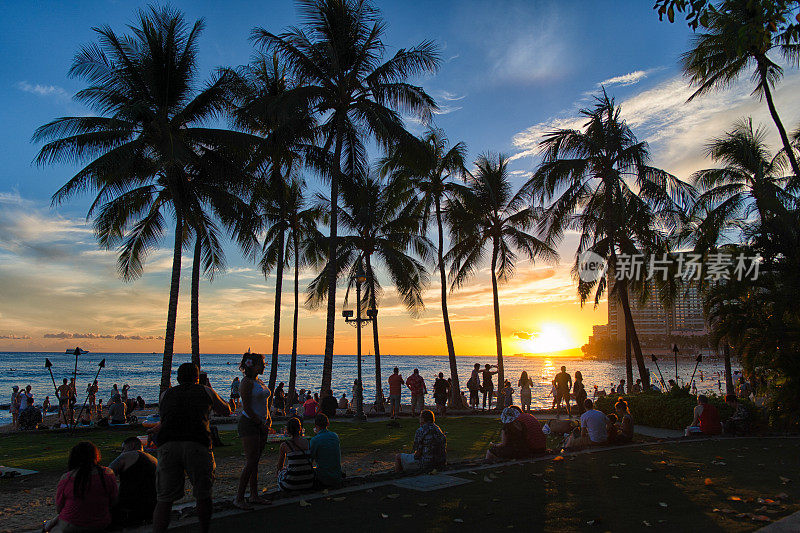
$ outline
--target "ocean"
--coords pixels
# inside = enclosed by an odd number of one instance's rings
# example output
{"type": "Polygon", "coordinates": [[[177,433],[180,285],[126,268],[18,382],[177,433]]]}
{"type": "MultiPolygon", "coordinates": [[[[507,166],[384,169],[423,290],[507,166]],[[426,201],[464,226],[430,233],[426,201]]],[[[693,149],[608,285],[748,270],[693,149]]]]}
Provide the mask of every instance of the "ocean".
{"type": "MultiPolygon", "coordinates": [[[[100,397],[107,403],[114,383],[121,388],[126,382],[131,388],[128,396],[134,398],[140,394],[148,403],[157,401],[163,355],[150,353],[89,353],[79,356],[77,378],[80,404],[84,401],[86,386],[94,379],[101,358],[106,360],[106,366],[99,373],[100,397]]],[[[516,390],[521,371],[526,370],[533,381],[532,404],[534,408],[550,407],[551,380],[563,364],[571,374],[580,369],[587,391],[591,397],[594,385],[607,391],[625,377],[624,363],[620,361],[600,361],[569,357],[525,356],[505,356],[505,376],[516,390]]],[[[13,384],[22,387],[31,384],[36,406],[48,395],[54,400],[53,384],[45,365],[45,358],[50,358],[55,382],[60,385],[63,378],[72,378],[76,357],[65,353],[23,352],[0,352],[0,404],[9,404],[13,384]]],[[[431,394],[433,381],[439,371],[449,377],[449,361],[445,356],[382,355],[381,363],[384,394],[388,394],[387,378],[395,365],[406,378],[416,367],[425,379],[431,394]]],[[[238,369],[241,354],[202,354],[201,358],[202,370],[207,372],[211,384],[223,398],[228,398],[232,379],[241,375],[238,369]]],[[[344,393],[351,399],[352,385],[357,373],[357,359],[355,355],[335,355],[333,365],[332,389],[338,398],[344,393]]],[[[724,385],[724,367],[722,359],[704,357],[695,379],[699,392],[720,392],[724,385]]],[[[297,370],[297,387],[317,391],[321,382],[323,355],[298,355],[297,370]]],[[[461,387],[464,391],[474,363],[496,363],[494,356],[459,356],[457,360],[461,387]]],[[[366,404],[375,396],[375,367],[373,355],[363,356],[362,363],[366,404]]],[[[689,380],[695,365],[695,358],[678,358],[678,372],[681,382],[689,380]]],[[[674,359],[665,356],[657,362],[666,381],[675,377],[674,359]]],[[[288,385],[290,355],[279,355],[277,377],[288,385]]],[[[180,364],[190,360],[190,354],[174,354],[173,375],[180,364]]],[[[648,358],[647,363],[654,383],[660,378],[656,366],[648,358]]],[[[0,411],[0,424],[8,423],[11,418],[7,408],[0,411]]],[[[264,381],[269,377],[270,355],[266,355],[267,365],[264,381]]],[[[410,392],[404,390],[403,403],[410,402],[410,392]]],[[[634,378],[639,377],[634,361],[634,378]]],[[[514,399],[518,402],[520,397],[515,392],[514,399]]]]}

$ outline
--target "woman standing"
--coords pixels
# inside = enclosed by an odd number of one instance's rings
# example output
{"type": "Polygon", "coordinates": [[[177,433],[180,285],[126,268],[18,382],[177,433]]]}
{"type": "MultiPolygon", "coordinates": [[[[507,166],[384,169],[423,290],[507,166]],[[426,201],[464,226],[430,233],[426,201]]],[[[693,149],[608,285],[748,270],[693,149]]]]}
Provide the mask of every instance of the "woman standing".
{"type": "Polygon", "coordinates": [[[70,452],[68,463],[68,472],[58,481],[55,504],[59,515],[45,524],[42,530],[47,531],[80,532],[103,531],[111,525],[111,508],[117,497],[118,491],[116,479],[113,471],[100,465],[100,452],[92,442],[84,441],[74,446],[70,452]]]}
{"type": "Polygon", "coordinates": [[[290,439],[281,443],[279,450],[278,469],[278,485],[283,491],[302,490],[313,488],[314,474],[309,448],[309,442],[303,436],[302,424],[298,418],[292,417],[287,421],[286,431],[290,439]]]}
{"type": "Polygon", "coordinates": [[[518,384],[520,388],[520,399],[522,406],[523,411],[529,412],[531,408],[531,388],[533,384],[526,371],[523,371],[519,379],[518,384]]]}
{"type": "Polygon", "coordinates": [[[579,371],[575,371],[575,378],[573,386],[573,392],[578,409],[578,417],[585,412],[584,402],[587,398],[587,393],[585,389],[585,385],[583,383],[582,373],[579,371]]]}
{"type": "Polygon", "coordinates": [[[259,459],[266,443],[271,426],[271,419],[269,411],[270,389],[257,377],[263,373],[265,366],[264,355],[248,352],[243,355],[239,368],[244,375],[240,382],[239,390],[242,403],[242,411],[238,423],[238,432],[241,439],[245,458],[245,463],[240,476],[237,495],[233,502],[234,506],[241,509],[252,509],[251,503],[264,504],[270,503],[259,496],[257,484],[259,459]],[[250,488],[250,498],[245,501],[245,494],[248,484],[250,488]]]}

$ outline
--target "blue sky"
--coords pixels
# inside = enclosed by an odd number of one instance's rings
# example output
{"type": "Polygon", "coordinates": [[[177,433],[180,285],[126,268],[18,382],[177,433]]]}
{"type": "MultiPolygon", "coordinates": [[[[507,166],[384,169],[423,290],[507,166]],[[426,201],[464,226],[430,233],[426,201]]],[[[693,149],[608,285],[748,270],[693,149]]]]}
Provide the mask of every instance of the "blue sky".
{"type": "MultiPolygon", "coordinates": [[[[702,144],[747,114],[774,132],[764,106],[749,96],[749,80],[684,105],[690,91],[678,70],[678,56],[687,49],[691,32],[684,24],[659,22],[648,1],[480,1],[445,2],[390,1],[377,3],[389,25],[385,41],[389,52],[431,38],[441,46],[442,68],[436,75],[419,80],[443,109],[435,120],[453,142],[465,141],[471,158],[489,150],[510,155],[515,179],[520,182],[536,166],[536,144],[542,133],[555,127],[580,126],[575,114],[604,86],[623,106],[623,113],[640,138],[650,142],[655,163],[685,179],[704,164],[702,144]]],[[[49,197],[76,169],[68,164],[39,168],[31,165],[38,148],[29,142],[36,127],[58,116],[90,113],[70,98],[84,83],[66,76],[73,56],[80,46],[94,41],[92,27],[107,24],[119,32],[134,19],[136,8],[145,2],[18,2],[5,5],[0,25],[0,113],[0,236],[0,301],[16,301],[15,309],[0,308],[0,349],[42,349],[62,346],[63,335],[52,341],[52,335],[74,332],[125,336],[117,342],[96,340],[98,347],[128,351],[157,351],[163,330],[168,283],[169,237],[151,258],[142,280],[125,285],[114,275],[114,253],[99,250],[83,218],[90,198],[81,196],[56,209],[49,209],[49,197]],[[75,316],[58,310],[77,301],[85,311],[75,316]]],[[[593,323],[604,323],[606,309],[580,311],[568,273],[574,243],[568,238],[561,247],[561,264],[526,268],[505,289],[503,302],[509,318],[503,329],[510,342],[523,337],[515,333],[540,331],[549,314],[562,324],[570,347],[584,343],[593,323]]],[[[267,282],[230,248],[230,272],[202,290],[208,351],[230,351],[233,343],[261,343],[266,350],[272,316],[272,278],[267,282]]],[[[215,67],[245,64],[254,52],[247,36],[255,25],[277,31],[299,22],[293,2],[172,2],[190,21],[204,16],[207,27],[200,41],[200,76],[203,80],[215,67]]],[[[413,322],[387,290],[384,330],[389,353],[401,353],[410,345],[432,354],[444,351],[436,286],[431,286],[427,314],[413,322]],[[419,332],[412,342],[404,332],[411,323],[419,332]]],[[[485,317],[469,352],[492,352],[491,323],[485,320],[490,303],[484,271],[453,300],[456,332],[471,336],[480,317],[485,317]]],[[[800,84],[796,71],[789,71],[775,97],[788,126],[793,129],[800,119],[795,96],[800,84]]],[[[303,310],[304,331],[300,350],[313,354],[322,349],[322,315],[303,310]]],[[[179,326],[177,350],[187,348],[187,327],[179,326]]],[[[182,295],[180,320],[188,321],[188,295],[182,295]]],[[[341,350],[350,350],[350,339],[342,339],[341,350]]],[[[411,123],[408,128],[419,133],[422,126],[411,123]]]]}

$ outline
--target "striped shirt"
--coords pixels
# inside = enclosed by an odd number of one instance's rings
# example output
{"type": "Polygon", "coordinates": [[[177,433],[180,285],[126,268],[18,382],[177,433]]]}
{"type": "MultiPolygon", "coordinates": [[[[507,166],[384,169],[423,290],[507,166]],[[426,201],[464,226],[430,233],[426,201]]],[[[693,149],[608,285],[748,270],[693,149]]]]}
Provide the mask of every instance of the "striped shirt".
{"type": "Polygon", "coordinates": [[[286,461],[283,470],[279,473],[278,484],[281,489],[287,491],[309,489],[313,487],[314,473],[309,450],[300,448],[290,440],[285,442],[289,450],[286,455],[286,461]]]}

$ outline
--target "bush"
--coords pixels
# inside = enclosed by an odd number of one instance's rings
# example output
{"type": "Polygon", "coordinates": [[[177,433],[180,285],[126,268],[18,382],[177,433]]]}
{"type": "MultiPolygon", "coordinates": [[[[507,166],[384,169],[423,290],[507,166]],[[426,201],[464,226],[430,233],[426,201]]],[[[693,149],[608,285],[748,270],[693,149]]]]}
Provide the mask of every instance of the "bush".
{"type": "MultiPolygon", "coordinates": [[[[668,429],[682,430],[692,422],[694,408],[697,404],[696,397],[680,389],[674,389],[668,393],[650,392],[622,396],[627,402],[635,424],[668,429]]],[[[723,396],[710,395],[709,403],[715,406],[719,412],[720,420],[725,420],[732,415],[732,409],[725,404],[723,396]]],[[[598,398],[595,403],[596,408],[608,414],[614,412],[614,405],[620,396],[616,394],[598,398]]],[[[744,402],[751,416],[757,416],[757,411],[751,402],[740,400],[744,402]]]]}

